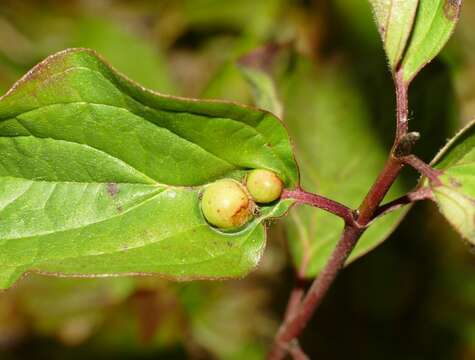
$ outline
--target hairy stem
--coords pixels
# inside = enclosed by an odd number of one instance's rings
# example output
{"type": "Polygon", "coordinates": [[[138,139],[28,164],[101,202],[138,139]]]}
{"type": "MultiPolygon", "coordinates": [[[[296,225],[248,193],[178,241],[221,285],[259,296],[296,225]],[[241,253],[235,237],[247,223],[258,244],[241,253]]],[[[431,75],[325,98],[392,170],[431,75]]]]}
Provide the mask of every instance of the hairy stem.
{"type": "Polygon", "coordinates": [[[284,189],[284,190],[281,196],[282,199],[295,199],[298,203],[310,205],[324,210],[340,217],[347,223],[354,223],[353,211],[346,206],[333,200],[324,197],[320,195],[307,192],[300,188],[294,190],[290,190],[284,189]]]}
{"type": "Polygon", "coordinates": [[[395,148],[399,142],[408,132],[408,85],[404,81],[402,69],[399,69],[394,76],[394,81],[396,93],[396,104],[397,110],[396,129],[395,142],[395,148]]]}
{"type": "Polygon", "coordinates": [[[380,204],[390,188],[400,173],[405,164],[395,153],[400,143],[408,135],[408,108],[407,85],[403,80],[403,73],[399,70],[395,75],[394,79],[396,90],[397,115],[395,140],[387,161],[383,169],[365,197],[357,211],[356,222],[354,212],[347,208],[343,209],[341,204],[335,207],[333,200],[323,199],[318,196],[314,198],[312,194],[297,190],[298,194],[294,194],[293,198],[309,204],[315,201],[315,205],[340,216],[345,219],[345,226],[341,237],[322,271],[312,284],[297,310],[293,311],[291,316],[284,320],[275,338],[273,346],[268,356],[267,360],[280,360],[284,358],[291,342],[298,337],[309,321],[318,307],[363,233],[377,212],[380,204]]]}

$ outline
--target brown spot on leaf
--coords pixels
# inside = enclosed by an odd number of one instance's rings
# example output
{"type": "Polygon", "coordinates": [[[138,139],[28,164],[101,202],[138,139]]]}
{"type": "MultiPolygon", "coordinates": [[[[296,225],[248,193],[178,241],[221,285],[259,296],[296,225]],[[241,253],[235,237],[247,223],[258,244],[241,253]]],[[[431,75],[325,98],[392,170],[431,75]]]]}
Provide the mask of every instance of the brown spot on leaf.
{"type": "Polygon", "coordinates": [[[453,21],[457,20],[459,17],[462,0],[445,0],[444,9],[444,14],[445,16],[448,20],[453,21]]]}
{"type": "Polygon", "coordinates": [[[118,185],[115,183],[108,183],[107,186],[107,192],[111,197],[115,197],[118,194],[119,190],[118,185]]]}

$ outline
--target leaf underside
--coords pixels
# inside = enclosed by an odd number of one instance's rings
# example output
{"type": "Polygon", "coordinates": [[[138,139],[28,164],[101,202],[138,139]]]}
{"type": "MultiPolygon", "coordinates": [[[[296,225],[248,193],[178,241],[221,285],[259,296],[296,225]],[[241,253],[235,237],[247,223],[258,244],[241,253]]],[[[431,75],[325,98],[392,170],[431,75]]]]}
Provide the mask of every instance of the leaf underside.
{"type": "Polygon", "coordinates": [[[298,174],[287,132],[278,119],[268,112],[226,102],[204,101],[171,97],[151,92],[130,81],[111,68],[94,52],[86,49],[70,49],[54,55],[38,65],[14,86],[0,101],[0,288],[8,287],[25,271],[67,275],[117,275],[143,273],[153,273],[176,279],[240,277],[256,266],[265,245],[265,219],[283,215],[291,204],[289,200],[261,208],[259,215],[241,231],[232,234],[222,233],[210,227],[203,218],[199,206],[199,195],[203,186],[221,177],[243,178],[247,169],[266,168],[275,171],[289,188],[298,184],[298,174]]]}
{"type": "Polygon", "coordinates": [[[391,68],[393,72],[401,69],[404,81],[409,84],[420,70],[437,56],[452,34],[459,18],[462,0],[370,0],[391,68]]]}
{"type": "Polygon", "coordinates": [[[416,12],[418,6],[419,0],[370,0],[374,13],[375,20],[378,26],[379,31],[384,44],[385,50],[392,70],[395,71],[401,60],[412,29],[416,12]]]}
{"type": "Polygon", "coordinates": [[[454,228],[460,233],[462,237],[471,243],[475,245],[475,121],[473,121],[459,132],[441,151],[434,160],[433,163],[438,170],[442,171],[442,175],[438,177],[442,184],[432,183],[430,184],[440,211],[454,228]]]}

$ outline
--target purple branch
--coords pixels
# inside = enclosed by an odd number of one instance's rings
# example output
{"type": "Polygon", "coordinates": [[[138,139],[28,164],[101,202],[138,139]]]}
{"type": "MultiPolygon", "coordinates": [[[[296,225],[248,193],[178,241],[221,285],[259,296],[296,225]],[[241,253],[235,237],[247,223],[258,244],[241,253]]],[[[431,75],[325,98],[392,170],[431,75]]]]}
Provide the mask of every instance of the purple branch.
{"type": "Polygon", "coordinates": [[[295,199],[298,203],[310,205],[319,208],[336,215],[342,218],[346,222],[344,223],[350,224],[354,222],[354,218],[352,210],[346,206],[333,200],[323,197],[323,196],[307,192],[300,188],[294,190],[290,190],[284,189],[284,190],[281,196],[282,199],[295,199]]]}
{"type": "Polygon", "coordinates": [[[408,130],[408,85],[404,81],[403,73],[402,68],[396,72],[394,77],[395,89],[396,89],[397,115],[395,145],[397,145],[402,137],[407,134],[408,130]]]}
{"type": "Polygon", "coordinates": [[[388,213],[396,210],[406,205],[414,203],[418,201],[427,200],[433,200],[434,198],[433,194],[431,189],[427,187],[422,187],[394,200],[381,206],[377,209],[371,222],[384,215],[388,213]]]}

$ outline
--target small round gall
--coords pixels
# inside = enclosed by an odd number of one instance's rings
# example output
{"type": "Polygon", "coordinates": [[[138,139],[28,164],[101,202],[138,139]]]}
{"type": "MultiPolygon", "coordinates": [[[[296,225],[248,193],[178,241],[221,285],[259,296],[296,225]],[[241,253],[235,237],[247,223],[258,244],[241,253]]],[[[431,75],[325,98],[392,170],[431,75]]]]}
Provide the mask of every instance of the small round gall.
{"type": "Polygon", "coordinates": [[[255,202],[260,203],[268,203],[277,200],[280,196],[282,192],[283,188],[283,183],[281,179],[273,172],[268,170],[262,169],[255,169],[250,172],[247,176],[246,181],[246,186],[250,194],[255,202]]]}
{"type": "Polygon", "coordinates": [[[212,225],[218,228],[226,230],[236,229],[247,223],[253,216],[255,204],[249,196],[243,185],[236,181],[231,179],[221,179],[207,186],[204,190],[201,199],[201,206],[202,212],[206,220],[212,225]]]}

